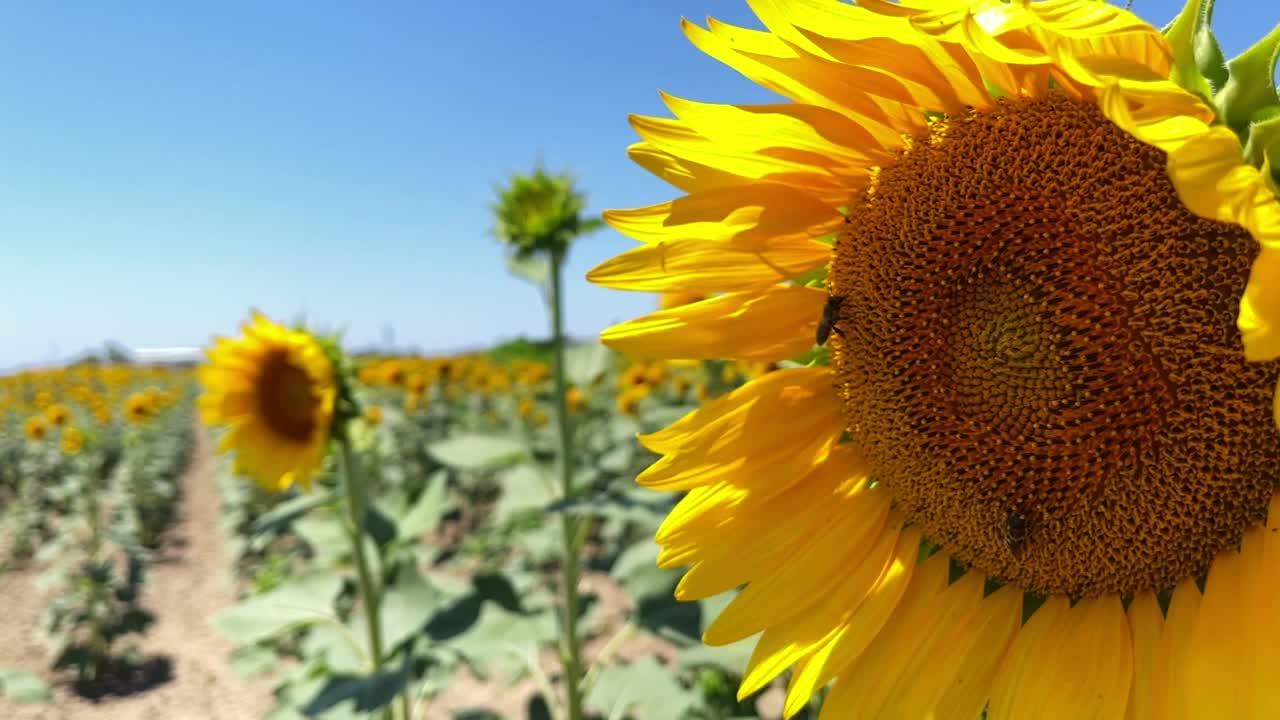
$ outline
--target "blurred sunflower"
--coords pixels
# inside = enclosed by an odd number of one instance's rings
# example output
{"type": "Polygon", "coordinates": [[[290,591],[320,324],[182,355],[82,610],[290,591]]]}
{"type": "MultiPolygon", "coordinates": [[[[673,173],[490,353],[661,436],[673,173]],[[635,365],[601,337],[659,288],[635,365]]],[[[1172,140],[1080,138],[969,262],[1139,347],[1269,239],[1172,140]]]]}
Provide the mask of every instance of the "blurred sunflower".
{"type": "Polygon", "coordinates": [[[52,403],[44,409],[45,416],[52,425],[56,427],[61,427],[67,423],[70,417],[70,410],[64,405],[60,403],[52,403]]]}
{"type": "Polygon", "coordinates": [[[140,392],[132,394],[126,398],[125,407],[125,416],[128,421],[135,424],[145,423],[153,417],[155,409],[153,403],[153,399],[148,393],[140,392]]]}
{"type": "Polygon", "coordinates": [[[24,424],[24,434],[29,440],[38,442],[43,440],[47,437],[49,430],[48,424],[44,417],[38,415],[27,418],[24,424]]]}
{"type": "Polygon", "coordinates": [[[365,408],[364,418],[367,423],[372,426],[377,426],[381,424],[383,417],[383,411],[381,407],[375,405],[371,405],[365,408]]]}
{"type": "Polygon", "coordinates": [[[640,442],[663,457],[637,479],[645,487],[688,492],[657,533],[663,567],[691,566],[675,592],[686,601],[743,588],[703,636],[715,646],[761,634],[739,689],[744,698],[792,667],[784,710],[789,718],[830,682],[821,717],[964,718],[1148,718],[1185,710],[1189,717],[1280,717],[1280,587],[1280,437],[1275,396],[1280,354],[1280,210],[1264,159],[1280,160],[1274,70],[1280,30],[1229,64],[1213,63],[1200,0],[1192,0],[1165,36],[1127,11],[1089,0],[932,0],[840,2],[775,0],[751,3],[767,30],[683,23],[693,44],[793,103],[745,106],[703,104],[663,95],[677,119],[634,117],[633,160],[688,194],[670,203],[605,213],[614,228],[645,243],[591,271],[592,282],[621,289],[714,296],[610,328],[603,341],[634,357],[775,362],[811,352],[820,319],[830,328],[831,363],[767,372],[640,442]],[[790,280],[826,276],[827,291],[790,280]]]}
{"type": "Polygon", "coordinates": [[[197,372],[205,391],[198,403],[205,423],[230,426],[221,443],[219,451],[235,450],[237,471],[253,478],[268,491],[283,491],[296,484],[309,489],[312,475],[321,467],[327,449],[337,393],[335,370],[321,343],[306,331],[288,329],[255,312],[251,321],[244,325],[242,338],[218,338],[214,347],[207,351],[207,362],[197,372]]]}
{"type": "Polygon", "coordinates": [[[80,430],[74,427],[67,427],[62,431],[61,442],[61,447],[64,453],[70,455],[78,454],[83,449],[84,443],[84,435],[80,430]]]}

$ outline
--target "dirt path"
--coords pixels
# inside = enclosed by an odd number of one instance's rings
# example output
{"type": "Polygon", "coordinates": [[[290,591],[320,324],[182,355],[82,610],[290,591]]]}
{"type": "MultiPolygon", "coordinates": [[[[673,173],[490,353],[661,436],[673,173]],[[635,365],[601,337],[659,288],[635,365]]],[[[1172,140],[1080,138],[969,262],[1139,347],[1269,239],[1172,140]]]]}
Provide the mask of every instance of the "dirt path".
{"type": "MultiPolygon", "coordinates": [[[[182,480],[183,493],[178,524],[171,529],[163,560],[151,566],[143,602],[158,618],[140,645],[146,656],[158,658],[157,666],[165,668],[157,684],[147,690],[124,696],[108,696],[97,702],[79,696],[66,686],[55,687],[55,702],[48,704],[17,704],[0,697],[0,717],[9,720],[259,720],[272,706],[268,683],[242,679],[230,669],[227,659],[232,646],[209,626],[209,618],[235,601],[230,588],[223,582],[227,567],[223,541],[218,532],[219,499],[214,482],[215,464],[210,440],[203,428],[197,427],[193,462],[182,480]]],[[[43,670],[48,664],[47,650],[32,637],[45,603],[33,587],[31,573],[13,573],[0,578],[0,595],[4,616],[0,624],[0,666],[43,670]]]]}

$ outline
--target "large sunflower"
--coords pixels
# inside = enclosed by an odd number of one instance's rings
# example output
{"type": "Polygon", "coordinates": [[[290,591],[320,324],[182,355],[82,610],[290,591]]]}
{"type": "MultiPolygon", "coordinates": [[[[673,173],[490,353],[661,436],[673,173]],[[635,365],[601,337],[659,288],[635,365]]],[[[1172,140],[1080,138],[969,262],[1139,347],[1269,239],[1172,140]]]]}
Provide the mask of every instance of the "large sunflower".
{"type": "Polygon", "coordinates": [[[760,635],[739,692],[750,695],[791,667],[785,713],[794,714],[831,681],[822,717],[970,718],[1123,717],[1280,717],[1280,443],[1274,398],[1280,357],[1280,211],[1264,160],[1280,148],[1207,98],[1272,97],[1276,31],[1217,95],[1195,65],[1189,37],[1201,38],[1197,0],[1165,36],[1128,12],[1087,0],[1037,2],[752,0],[766,30],[683,24],[696,46],[794,103],[728,107],[663,96],[677,119],[634,117],[633,159],[687,194],[663,205],[605,213],[614,228],[645,243],[591,271],[591,281],[620,289],[715,296],[615,326],[602,339],[632,357],[777,361],[810,354],[820,325],[828,346],[811,362],[764,375],[640,441],[663,457],[637,479],[645,487],[688,492],[658,532],[662,566],[690,566],[676,592],[685,601],[742,589],[704,635],[714,645],[760,635]]]}
{"type": "Polygon", "coordinates": [[[208,361],[197,373],[205,391],[198,402],[205,423],[229,425],[219,451],[236,451],[236,468],[270,491],[283,491],[296,483],[306,488],[323,461],[328,444],[337,393],[337,381],[334,368],[322,345],[306,331],[288,329],[255,312],[251,321],[243,326],[243,338],[218,338],[214,347],[207,351],[208,361]]]}

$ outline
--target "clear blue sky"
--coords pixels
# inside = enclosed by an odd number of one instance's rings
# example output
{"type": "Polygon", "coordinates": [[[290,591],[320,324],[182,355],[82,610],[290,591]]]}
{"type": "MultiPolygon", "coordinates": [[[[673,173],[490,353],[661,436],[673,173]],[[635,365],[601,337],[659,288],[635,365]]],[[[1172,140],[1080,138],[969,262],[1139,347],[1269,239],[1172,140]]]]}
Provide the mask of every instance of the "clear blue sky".
{"type": "MultiPolygon", "coordinates": [[[[398,343],[445,349],[546,332],[545,314],[535,289],[505,273],[501,248],[489,233],[493,183],[542,157],[551,169],[571,169],[589,195],[591,212],[667,200],[675,193],[627,160],[628,113],[664,114],[657,89],[703,101],[762,102],[771,96],[689,46],[678,28],[681,15],[756,25],[740,0],[447,2],[443,0],[349,3],[223,1],[203,3],[78,1],[5,3],[0,11],[0,234],[8,249],[0,286],[0,367],[57,359],[112,338],[132,347],[205,345],[213,333],[232,333],[252,305],[285,320],[303,311],[317,326],[347,325],[350,345],[377,343],[390,325],[398,343]]],[[[653,307],[654,297],[592,288],[581,277],[590,267],[633,244],[609,229],[578,243],[568,264],[568,328],[582,336],[653,307]]],[[[1230,55],[1280,20],[1280,7],[1260,0],[1220,0],[1216,25],[1230,55]]],[[[1136,12],[1160,25],[1182,4],[1174,0],[1136,0],[1136,12]]]]}

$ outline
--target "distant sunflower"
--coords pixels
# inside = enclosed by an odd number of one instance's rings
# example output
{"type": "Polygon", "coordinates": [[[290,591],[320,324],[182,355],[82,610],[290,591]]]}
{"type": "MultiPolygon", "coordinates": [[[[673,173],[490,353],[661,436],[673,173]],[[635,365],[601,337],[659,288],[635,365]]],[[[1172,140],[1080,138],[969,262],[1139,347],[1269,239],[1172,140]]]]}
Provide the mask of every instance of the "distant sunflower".
{"type": "Polygon", "coordinates": [[[254,312],[251,322],[244,324],[242,338],[218,338],[215,346],[207,351],[207,362],[197,372],[205,391],[198,402],[205,424],[230,426],[218,450],[235,452],[237,470],[251,477],[269,491],[284,491],[295,483],[309,489],[312,475],[321,467],[327,449],[337,393],[335,370],[319,341],[305,331],[287,329],[254,312]]]}
{"type": "Polygon", "coordinates": [[[84,443],[84,436],[82,432],[74,427],[67,427],[62,431],[61,440],[61,447],[64,453],[70,455],[78,454],[83,449],[84,443]]]}
{"type": "Polygon", "coordinates": [[[49,430],[49,426],[47,420],[42,416],[37,415],[27,418],[24,424],[24,433],[28,440],[38,442],[42,441],[47,437],[49,430]]]}
{"type": "Polygon", "coordinates": [[[130,423],[137,424],[148,422],[155,415],[155,409],[151,395],[144,392],[137,392],[127,397],[125,403],[125,417],[130,423]]]}
{"type": "Polygon", "coordinates": [[[669,203],[605,213],[614,228],[645,243],[591,271],[589,280],[618,289],[709,296],[607,329],[604,342],[636,357],[774,362],[811,353],[820,319],[829,327],[830,362],[764,373],[640,442],[663,457],[637,478],[646,487],[687,493],[657,533],[663,567],[688,566],[676,597],[695,600],[743,588],[703,636],[715,646],[761,634],[739,690],[749,696],[792,667],[784,711],[790,718],[829,682],[822,718],[1035,717],[1159,718],[1172,707],[1192,717],[1280,717],[1280,588],[1280,408],[1275,399],[1280,353],[1280,204],[1256,164],[1280,150],[1258,133],[1245,161],[1239,137],[1251,124],[1226,126],[1187,50],[1126,11],[1093,1],[912,0],[751,2],[768,31],[683,24],[695,46],[795,102],[741,107],[663,98],[678,119],[635,117],[632,159],[688,194],[669,203]]]}
{"type": "Polygon", "coordinates": [[[61,427],[67,423],[70,417],[70,411],[65,405],[58,403],[52,403],[44,409],[45,416],[52,425],[56,427],[61,427]]]}

